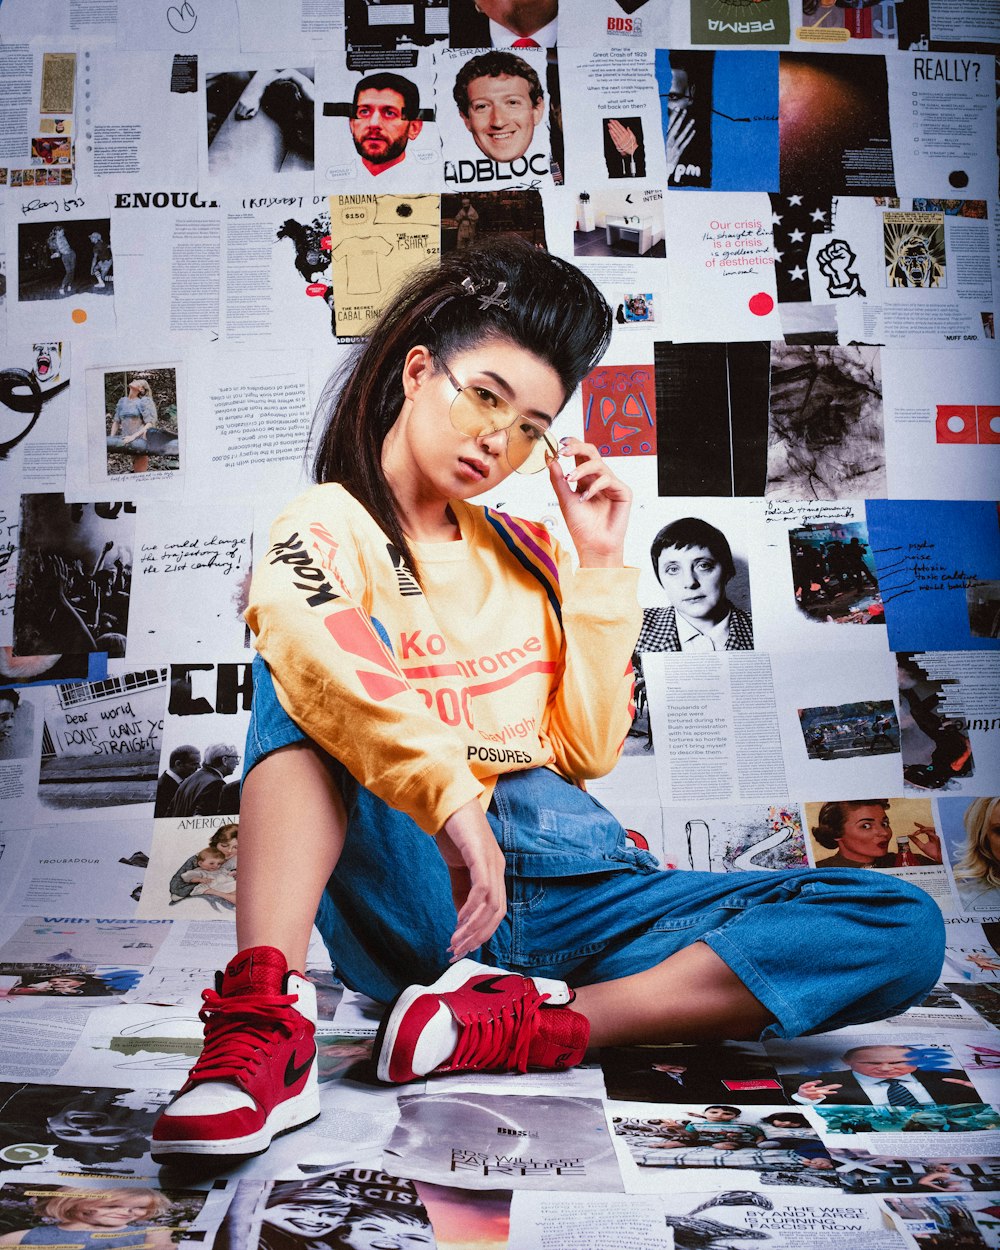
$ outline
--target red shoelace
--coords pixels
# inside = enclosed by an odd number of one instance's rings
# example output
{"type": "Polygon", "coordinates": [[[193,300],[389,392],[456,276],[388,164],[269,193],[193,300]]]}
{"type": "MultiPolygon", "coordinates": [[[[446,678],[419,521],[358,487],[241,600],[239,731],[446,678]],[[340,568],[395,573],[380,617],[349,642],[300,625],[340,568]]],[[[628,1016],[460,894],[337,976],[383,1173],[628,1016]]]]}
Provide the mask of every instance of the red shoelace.
{"type": "Polygon", "coordinates": [[[461,1031],[454,1055],[438,1070],[515,1070],[522,1073],[527,1071],[530,1046],[540,1027],[540,1006],[551,996],[539,994],[531,981],[526,979],[520,997],[497,1006],[463,1012],[456,1017],[461,1031]]]}
{"type": "Polygon", "coordinates": [[[291,1038],[296,1026],[295,1017],[302,1018],[291,1006],[298,1001],[297,995],[251,994],[224,997],[212,989],[202,991],[204,1006],[198,1015],[206,1026],[206,1040],[201,1054],[191,1071],[189,1080],[232,1079],[245,1086],[249,1066],[256,1068],[271,1056],[275,1032],[291,1038]]]}

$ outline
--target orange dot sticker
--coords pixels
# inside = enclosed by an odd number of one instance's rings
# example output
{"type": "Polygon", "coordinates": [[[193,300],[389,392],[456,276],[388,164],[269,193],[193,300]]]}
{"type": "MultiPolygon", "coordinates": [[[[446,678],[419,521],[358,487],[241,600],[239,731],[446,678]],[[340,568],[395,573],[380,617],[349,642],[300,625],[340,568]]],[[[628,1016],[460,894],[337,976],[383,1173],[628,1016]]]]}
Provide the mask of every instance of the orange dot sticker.
{"type": "Polygon", "coordinates": [[[760,292],[751,297],[748,303],[749,310],[755,315],[760,316],[766,316],[774,309],[774,301],[772,297],[765,292],[760,292]]]}
{"type": "Polygon", "coordinates": [[[71,318],[75,324],[83,324],[87,319],[87,312],[81,308],[72,309],[71,318]]]}

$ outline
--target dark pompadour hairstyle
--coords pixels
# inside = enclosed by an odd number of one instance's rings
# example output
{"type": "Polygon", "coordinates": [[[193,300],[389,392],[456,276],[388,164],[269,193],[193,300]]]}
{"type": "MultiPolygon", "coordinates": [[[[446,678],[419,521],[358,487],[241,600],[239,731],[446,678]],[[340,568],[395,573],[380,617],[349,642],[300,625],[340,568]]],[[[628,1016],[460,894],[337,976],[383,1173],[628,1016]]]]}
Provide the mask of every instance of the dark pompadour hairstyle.
{"type": "Polygon", "coordinates": [[[400,95],[403,101],[403,113],[408,120],[417,120],[419,115],[419,90],[416,84],[401,75],[389,72],[378,72],[363,78],[356,84],[352,104],[352,117],[356,111],[359,97],[362,91],[369,90],[378,91],[391,90],[400,95]]]}
{"type": "Polygon", "coordinates": [[[728,540],[720,530],[700,518],[686,517],[671,522],[657,533],[651,545],[650,554],[654,571],[659,581],[659,557],[665,549],[672,547],[682,549],[701,547],[707,548],[723,567],[724,576],[727,583],[735,574],[735,566],[728,540]]]}
{"type": "Polygon", "coordinates": [[[404,402],[402,372],[407,352],[422,343],[443,359],[490,340],[505,340],[523,348],[553,368],[562,383],[566,400],[607,349],[612,327],[611,311],[595,285],[576,267],[515,237],[498,237],[478,247],[444,255],[439,262],[419,270],[392,295],[359,351],[328,382],[320,399],[316,420],[323,425],[316,444],[312,475],[317,482],[339,482],[368,510],[416,574],[420,576],[397,515],[396,503],[381,468],[382,445],[404,402]],[[503,291],[499,302],[479,297],[503,291]],[[462,285],[468,280],[475,294],[462,285]]]}

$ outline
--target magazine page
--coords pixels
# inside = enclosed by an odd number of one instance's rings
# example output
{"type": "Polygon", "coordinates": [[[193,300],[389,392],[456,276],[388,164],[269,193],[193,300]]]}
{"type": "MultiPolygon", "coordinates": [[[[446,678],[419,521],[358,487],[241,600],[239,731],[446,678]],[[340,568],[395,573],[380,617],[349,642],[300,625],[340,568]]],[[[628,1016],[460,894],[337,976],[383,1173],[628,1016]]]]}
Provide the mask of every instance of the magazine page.
{"type": "Polygon", "coordinates": [[[997,505],[987,502],[931,501],[911,502],[897,499],[869,501],[866,506],[870,540],[885,604],[889,646],[896,650],[953,649],[956,643],[968,651],[996,651],[1000,645],[1000,636],[995,636],[991,607],[1000,570],[1000,535],[993,523],[997,505]]]}
{"type": "Polygon", "coordinates": [[[512,1200],[509,1245],[510,1250],[541,1250],[551,1244],[552,1237],[564,1238],[580,1250],[671,1250],[674,1242],[658,1199],[614,1194],[587,1197],[554,1193],[515,1192],[512,1200]]]}
{"type": "Polygon", "coordinates": [[[331,360],[316,354],[316,366],[323,372],[313,379],[305,352],[297,349],[279,352],[247,348],[210,356],[204,353],[192,353],[191,410],[188,493],[203,503],[216,497],[220,490],[232,491],[236,497],[246,499],[263,467],[267,467],[268,487],[287,499],[293,497],[306,483],[305,455],[313,413],[313,403],[331,360]]]}
{"type": "Polygon", "coordinates": [[[385,1150],[386,1163],[401,1174],[445,1185],[460,1180],[463,1187],[474,1189],[517,1189],[593,1191],[598,1185],[602,1191],[621,1191],[621,1182],[610,1137],[603,1131],[602,1103],[595,1099],[538,1096],[528,1099],[485,1094],[452,1095],[434,1092],[421,1096],[402,1095],[399,1099],[400,1119],[385,1150]]]}
{"type": "Polygon", "coordinates": [[[970,799],[944,794],[935,799],[941,834],[951,871],[960,910],[967,915],[1000,914],[1000,889],[993,880],[982,848],[984,838],[988,839],[998,814],[995,796],[970,799]]]}
{"type": "Polygon", "coordinates": [[[26,1181],[7,1181],[0,1186],[0,1236],[9,1244],[45,1244],[44,1239],[61,1232],[66,1246],[83,1245],[82,1237],[107,1239],[110,1244],[126,1245],[140,1235],[148,1246],[171,1245],[174,1232],[196,1240],[212,1235],[226,1212],[227,1198],[217,1189],[194,1187],[151,1187],[134,1182],[109,1185],[98,1180],[88,1182],[57,1176],[57,1164],[49,1176],[26,1181]]]}
{"type": "Polygon", "coordinates": [[[285,194],[306,195],[314,191],[315,133],[315,64],[311,50],[292,51],[282,54],[271,48],[266,55],[249,56],[220,49],[199,57],[199,99],[202,112],[199,140],[199,179],[202,186],[218,191],[236,189],[264,178],[285,194]]]}
{"type": "MultiPolygon", "coordinates": [[[[74,148],[78,99],[76,91],[77,54],[74,50],[56,51],[31,47],[40,27],[23,28],[25,8],[11,13],[9,5],[3,23],[3,70],[6,89],[0,111],[3,121],[2,157],[5,162],[3,190],[29,211],[39,198],[61,205],[63,194],[72,200],[75,177],[74,148]]],[[[53,15],[53,29],[65,24],[62,17],[53,15]]],[[[70,50],[75,41],[71,36],[67,45],[70,50]]]]}
{"type": "Polygon", "coordinates": [[[960,362],[953,350],[930,350],[917,354],[886,349],[883,353],[888,484],[891,497],[899,499],[928,498],[931,477],[935,482],[935,498],[990,499],[1000,468],[1000,411],[982,399],[989,396],[993,365],[989,353],[971,353],[960,362]],[[908,457],[911,449],[919,451],[920,473],[908,457]]]}
{"type": "Polygon", "coordinates": [[[153,663],[164,654],[167,637],[185,645],[188,654],[237,655],[246,643],[246,625],[242,618],[243,600],[252,563],[252,513],[246,503],[223,504],[188,504],[180,517],[168,515],[169,509],[145,508],[137,515],[136,545],[140,557],[135,571],[130,610],[132,622],[131,656],[135,663],[153,663]],[[199,609],[179,613],[171,609],[184,602],[199,609]]]}
{"type": "Polygon", "coordinates": [[[986,6],[979,6],[969,12],[954,0],[930,0],[929,7],[932,35],[935,40],[960,41],[994,41],[1000,31],[997,15],[986,6]]]}
{"type": "Polygon", "coordinates": [[[669,1193],[716,1190],[723,1182],[753,1191],[769,1185],[798,1185],[824,1187],[835,1165],[810,1118],[781,1104],[738,1106],[728,1104],[698,1106],[692,1103],[660,1104],[609,1101],[605,1108],[628,1193],[669,1193]],[[717,1173],[726,1170],[725,1179],[717,1173]]]}
{"type": "Polygon", "coordinates": [[[436,52],[436,121],[441,140],[445,189],[454,191],[525,188],[551,184],[547,78],[544,51],[536,47],[478,55],[501,59],[482,59],[464,50],[447,49],[436,52]]]}
{"type": "Polygon", "coordinates": [[[67,436],[70,408],[69,386],[71,375],[70,347],[67,341],[31,335],[26,341],[10,341],[5,348],[5,385],[0,391],[0,408],[4,429],[2,448],[12,490],[16,481],[21,488],[36,492],[61,491],[65,480],[67,460],[67,436]]]}
{"type": "Polygon", "coordinates": [[[102,349],[95,344],[78,361],[82,385],[73,389],[70,441],[79,452],[67,462],[66,497],[70,502],[105,500],[179,499],[183,495],[187,462],[189,411],[186,370],[180,358],[158,359],[155,354],[137,353],[138,359],[122,360],[120,347],[108,344],[102,349]]]}
{"type": "Polygon", "coordinates": [[[38,819],[47,819],[58,812],[60,820],[103,820],[106,807],[123,806],[140,809],[129,814],[149,814],[154,797],[166,693],[165,670],[153,668],[93,682],[54,685],[46,689],[41,700],[44,742],[37,789],[38,819]]]}
{"type": "Polygon", "coordinates": [[[0,828],[7,830],[24,830],[31,827],[38,774],[44,716],[44,695],[41,689],[27,690],[4,686],[0,691],[0,724],[2,728],[0,739],[0,794],[3,800],[0,828]]]}
{"type": "Polygon", "coordinates": [[[877,56],[855,56],[833,52],[780,53],[780,107],[783,119],[780,129],[780,190],[794,194],[807,185],[813,193],[824,192],[839,195],[892,196],[897,195],[891,138],[888,77],[885,58],[877,56]]]}
{"type": "MultiPolygon", "coordinates": [[[[414,65],[420,47],[440,47],[449,38],[450,12],[448,0],[415,0],[411,3],[395,4],[372,4],[345,0],[342,9],[345,43],[348,50],[349,68],[363,70],[379,68],[408,68],[414,65]]],[[[339,4],[333,8],[334,15],[338,15],[339,4]]]]}
{"type": "MultiPolygon", "coordinates": [[[[150,839],[146,822],[108,819],[102,827],[100,839],[81,844],[79,827],[53,824],[43,834],[20,831],[17,836],[27,843],[20,867],[12,876],[10,895],[6,907],[9,914],[37,915],[41,911],[68,910],[96,917],[133,915],[149,859],[150,839]]],[[[5,853],[3,860],[6,872],[7,858],[5,853]]]]}
{"type": "Polygon", "coordinates": [[[931,347],[960,343],[989,347],[994,337],[995,306],[989,264],[983,250],[988,248],[987,201],[942,199],[923,196],[912,200],[904,208],[882,208],[877,236],[880,265],[874,270],[863,307],[854,304],[841,318],[842,334],[874,336],[894,345],[923,345],[931,347]],[[914,303],[914,290],[929,291],[923,316],[914,303]]]}
{"type": "Polygon", "coordinates": [[[909,788],[920,791],[942,791],[973,795],[994,792],[1000,749],[995,731],[995,694],[1000,676],[1000,657],[994,653],[938,652],[899,652],[896,657],[900,707],[901,743],[904,777],[909,788]]]}
{"type": "Polygon", "coordinates": [[[991,161],[977,162],[975,152],[987,150],[980,141],[992,129],[993,75],[990,59],[967,54],[924,51],[892,58],[887,64],[889,71],[889,95],[893,128],[893,149],[897,171],[897,194],[903,197],[923,195],[949,197],[960,191],[963,198],[980,198],[991,193],[991,161]]]}
{"type": "Polygon", "coordinates": [[[194,5],[182,3],[165,9],[154,0],[139,0],[134,4],[124,6],[117,29],[119,49],[136,50],[161,49],[165,51],[191,55],[216,51],[235,52],[240,49],[239,0],[226,0],[204,13],[194,5]]]}
{"type": "MultiPolygon", "coordinates": [[[[343,52],[344,46],[344,3],[328,5],[310,3],[306,2],[291,6],[282,13],[282,24],[290,37],[297,45],[306,42],[318,49],[343,52]]],[[[239,47],[246,52],[267,52],[273,44],[275,16],[274,7],[269,0],[239,0],[238,7],[239,31],[239,47]]]]}
{"type": "Polygon", "coordinates": [[[441,183],[441,143],[436,118],[438,108],[453,108],[451,100],[437,103],[435,97],[435,66],[429,49],[421,48],[415,65],[405,71],[381,69],[369,72],[347,70],[342,57],[323,58],[317,65],[317,88],[321,104],[316,117],[317,188],[332,191],[362,191],[381,194],[421,190],[441,183]]]}
{"type": "Polygon", "coordinates": [[[64,189],[62,194],[37,196],[25,204],[26,214],[7,214],[6,251],[11,307],[16,309],[22,332],[49,339],[67,335],[73,326],[86,324],[93,334],[114,335],[116,325],[114,283],[104,280],[109,259],[113,266],[114,248],[108,198],[99,194],[73,194],[64,189]]]}
{"type": "Polygon", "coordinates": [[[780,337],[780,319],[777,307],[769,200],[766,195],[709,194],[670,200],[671,227],[677,244],[668,257],[669,281],[677,312],[683,306],[686,312],[671,319],[671,337],[674,342],[709,340],[719,325],[724,323],[728,339],[753,341],[780,337]]]}
{"type": "Polygon", "coordinates": [[[384,195],[334,195],[329,198],[331,221],[337,230],[339,241],[330,253],[336,334],[353,337],[363,334],[384,309],[391,292],[414,270],[440,252],[440,198],[435,195],[402,196],[384,195]]]}
{"type": "Polygon", "coordinates": [[[773,53],[752,51],[732,52],[692,51],[672,46],[669,51],[657,48],[655,65],[661,108],[661,129],[666,160],[668,189],[711,189],[717,191],[776,191],[779,183],[778,100],[779,96],[778,57],[773,53]]]}
{"type": "Polygon", "coordinates": [[[7,1082],[0,1084],[0,1148],[8,1176],[30,1177],[29,1184],[40,1174],[100,1175],[106,1184],[109,1177],[150,1177],[155,1166],[149,1157],[149,1132],[168,1095],[163,1091],[134,1089],[123,1087],[29,1085],[7,1082]]]}
{"type": "MultiPolygon", "coordinates": [[[[575,0],[572,21],[564,22],[559,34],[559,43],[564,48],[610,46],[629,46],[634,43],[657,48],[668,47],[684,41],[687,36],[687,17],[682,6],[662,6],[648,0],[627,0],[624,4],[617,0],[575,0]]],[[[452,5],[465,4],[468,0],[452,0],[452,5]]]]}
{"type": "Polygon", "coordinates": [[[168,344],[186,343],[220,330],[220,294],[222,223],[218,200],[195,189],[171,190],[156,184],[139,189],[119,190],[110,197],[115,239],[122,239],[119,255],[110,275],[113,285],[117,271],[122,332],[141,353],[149,351],[161,356],[168,344]],[[147,276],[156,274],[155,280],[147,282],[147,276]]]}
{"type": "Polygon", "coordinates": [[[762,649],[782,649],[793,645],[807,649],[884,652],[886,645],[885,610],[863,504],[847,502],[783,502],[768,499],[763,507],[763,536],[752,567],[757,610],[757,633],[762,649]]]}
{"type": "Polygon", "coordinates": [[[690,0],[690,39],[693,44],[728,45],[788,45],[790,38],[790,0],[762,0],[749,14],[740,10],[746,8],[735,0],[723,0],[718,5],[709,0],[690,0]]]}
{"type": "Polygon", "coordinates": [[[826,346],[786,341],[770,342],[655,343],[657,420],[658,488],[661,495],[763,496],[779,500],[830,500],[885,496],[885,449],[880,349],[876,346],[826,346]],[[677,418],[694,407],[700,412],[698,425],[677,418]]]}
{"type": "MultiPolygon", "coordinates": [[[[4,1010],[5,1047],[0,1072],[7,1081],[46,1083],[54,1079],[62,1063],[66,1060],[89,1018],[89,1012],[70,1005],[62,1009],[53,999],[45,1002],[44,1010],[38,1013],[4,1010]]],[[[10,1000],[4,1000],[5,1009],[10,1000]]]]}
{"type": "Polygon", "coordinates": [[[753,1237],[767,1236],[774,1250],[808,1250],[819,1245],[825,1250],[853,1250],[861,1240],[871,1250],[902,1250],[903,1242],[899,1234],[886,1226],[886,1218],[877,1199],[864,1197],[847,1199],[834,1196],[770,1196],[724,1190],[715,1201],[696,1194],[671,1195],[662,1199],[668,1223],[674,1228],[675,1238],[689,1228],[698,1229],[706,1221],[727,1230],[722,1236],[753,1237]]]}
{"type": "Polygon", "coordinates": [[[117,0],[97,5],[85,3],[70,9],[57,0],[7,0],[2,23],[3,43],[39,41],[50,39],[67,42],[82,34],[96,43],[115,44],[119,11],[117,0]]]}
{"type": "Polygon", "coordinates": [[[805,816],[812,858],[817,867],[867,868],[911,882],[936,899],[943,912],[954,909],[951,887],[944,865],[944,853],[940,836],[936,827],[929,798],[893,797],[866,802],[860,799],[850,800],[850,807],[843,803],[805,803],[805,816]]]}
{"type": "Polygon", "coordinates": [[[590,186],[600,186],[604,181],[625,186],[637,178],[661,185],[665,177],[664,152],[660,130],[654,54],[645,48],[611,46],[598,51],[564,52],[560,58],[566,79],[564,115],[567,175],[575,182],[586,176],[590,186]],[[595,154],[603,150],[603,161],[598,161],[595,154]]]}
{"type": "MultiPolygon", "coordinates": [[[[163,39],[163,51],[150,51],[156,37],[133,44],[127,73],[123,73],[120,52],[88,53],[85,57],[88,90],[79,110],[85,142],[78,146],[79,178],[84,185],[111,191],[151,188],[163,192],[181,190],[189,184],[188,172],[197,161],[198,111],[195,47],[186,55],[170,56],[171,39],[163,39]],[[141,95],[135,90],[138,83],[142,84],[141,95]]],[[[159,27],[171,30],[163,10],[150,14],[159,6],[143,2],[125,8],[130,22],[119,29],[120,34],[132,41],[138,28],[150,36],[159,27]]],[[[202,20],[184,37],[172,32],[177,48],[188,48],[188,38],[209,36],[209,24],[202,20]]],[[[214,11],[225,26],[222,6],[214,11]]]]}
{"type": "MultiPolygon", "coordinates": [[[[773,666],[768,654],[685,654],[647,653],[642,662],[649,709],[649,725],[653,737],[660,794],[665,802],[714,801],[738,802],[760,797],[772,800],[789,792],[778,718],[788,719],[777,700],[773,666]]],[[[788,760],[797,762],[793,750],[788,760]]]]}
{"type": "Polygon", "coordinates": [[[861,794],[899,794],[902,789],[902,767],[900,751],[901,715],[896,704],[898,693],[891,658],[882,653],[818,651],[807,656],[786,654],[772,656],[773,684],[785,761],[793,792],[802,795],[820,794],[828,798],[852,800],[861,794]]]}

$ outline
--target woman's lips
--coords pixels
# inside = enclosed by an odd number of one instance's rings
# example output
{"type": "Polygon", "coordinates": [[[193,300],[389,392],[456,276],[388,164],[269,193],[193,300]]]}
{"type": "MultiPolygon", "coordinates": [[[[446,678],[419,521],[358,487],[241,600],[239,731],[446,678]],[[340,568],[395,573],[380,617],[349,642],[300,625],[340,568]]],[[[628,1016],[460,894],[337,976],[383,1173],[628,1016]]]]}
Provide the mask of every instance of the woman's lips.
{"type": "Polygon", "coordinates": [[[469,458],[460,458],[459,463],[467,469],[469,473],[474,475],[481,479],[485,479],[489,473],[488,467],[484,462],[469,458]]]}

